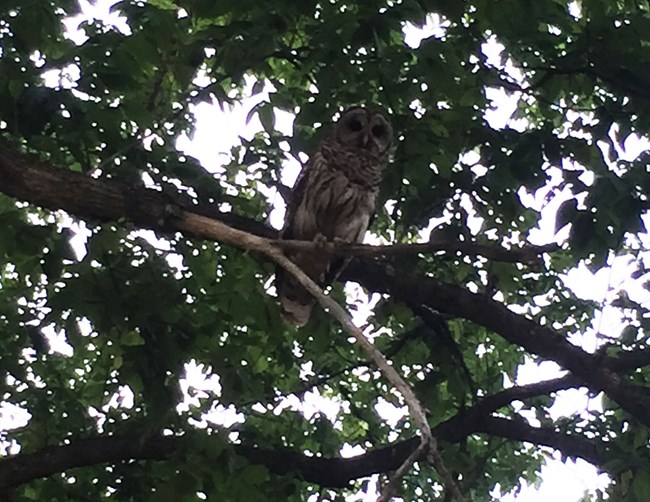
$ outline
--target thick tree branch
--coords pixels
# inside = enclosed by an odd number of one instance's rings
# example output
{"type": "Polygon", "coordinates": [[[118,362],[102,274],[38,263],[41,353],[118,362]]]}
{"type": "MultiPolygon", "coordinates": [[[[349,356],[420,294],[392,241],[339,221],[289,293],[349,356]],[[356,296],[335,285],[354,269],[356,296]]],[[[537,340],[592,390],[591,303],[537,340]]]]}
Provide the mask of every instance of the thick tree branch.
{"type": "MultiPolygon", "coordinates": [[[[437,425],[431,433],[440,440],[450,443],[462,442],[469,435],[480,432],[513,440],[530,442],[551,447],[570,457],[580,457],[603,469],[608,460],[606,443],[578,436],[568,436],[549,429],[535,428],[522,422],[490,416],[493,412],[512,402],[580,386],[580,381],[572,374],[560,378],[506,389],[483,399],[474,406],[437,425]]],[[[144,440],[140,437],[122,436],[111,436],[75,441],[67,445],[46,448],[32,454],[20,454],[0,461],[0,490],[17,486],[33,480],[77,467],[130,460],[165,460],[181,447],[182,438],[167,436],[144,440]]],[[[307,456],[288,449],[273,450],[241,445],[234,445],[235,452],[253,463],[264,465],[273,473],[284,474],[296,471],[307,481],[326,487],[340,488],[348,485],[350,481],[378,473],[386,473],[398,469],[422,445],[419,437],[409,439],[350,458],[327,458],[307,456]]],[[[625,365],[621,364],[620,369],[632,370],[639,361],[631,362],[625,365]]]]}
{"type": "MultiPolygon", "coordinates": [[[[201,206],[182,208],[172,199],[163,193],[140,187],[129,187],[118,181],[102,179],[98,180],[82,174],[63,169],[54,169],[50,166],[18,151],[13,147],[0,142],[0,192],[53,210],[62,209],[78,217],[109,221],[126,218],[137,224],[161,231],[176,231],[187,232],[191,230],[169,217],[185,209],[192,213],[218,220],[237,229],[269,239],[277,239],[277,230],[251,219],[201,206]]],[[[539,261],[542,254],[557,249],[557,245],[543,246],[533,246],[511,249],[473,243],[435,240],[427,243],[403,244],[380,246],[357,244],[348,245],[329,243],[319,245],[318,250],[336,255],[351,255],[368,256],[427,253],[439,251],[454,252],[459,251],[468,255],[480,255],[496,261],[534,263],[539,261]]],[[[316,250],[316,244],[309,241],[278,240],[271,243],[286,250],[316,250]]]]}
{"type": "MultiPolygon", "coordinates": [[[[97,438],[78,440],[65,445],[49,447],[30,454],[20,454],[0,461],[0,491],[14,488],[31,481],[75,468],[133,460],[166,460],[183,448],[183,438],[172,436],[154,437],[144,440],[138,436],[106,436],[97,438]]],[[[387,473],[398,469],[422,444],[418,437],[413,438],[357,456],[348,458],[328,458],[308,456],[286,448],[274,450],[234,444],[234,451],[252,463],[266,466],[270,472],[280,475],[296,472],[306,481],[326,487],[341,488],[348,486],[351,481],[379,473],[387,473]]],[[[489,417],[476,424],[463,424],[460,419],[451,420],[433,431],[442,439],[444,431],[453,432],[453,441],[457,442],[474,433],[484,433],[519,441],[525,441],[555,448],[567,456],[582,458],[602,468],[606,460],[605,445],[579,436],[570,436],[548,429],[534,428],[522,422],[501,418],[489,417]]]]}
{"type": "Polygon", "coordinates": [[[477,415],[487,415],[492,412],[511,403],[513,401],[529,399],[536,396],[545,395],[562,390],[573,388],[581,386],[580,380],[573,375],[569,374],[558,378],[509,388],[482,399],[477,404],[470,408],[470,412],[477,415]]]}
{"type": "MultiPolygon", "coordinates": [[[[570,374],[561,378],[507,389],[485,398],[474,406],[437,425],[431,432],[441,441],[456,443],[475,433],[484,433],[513,440],[530,442],[555,448],[566,456],[582,458],[603,469],[607,460],[605,443],[580,436],[568,436],[549,429],[535,428],[523,422],[490,416],[493,412],[515,400],[521,400],[580,385],[570,374]]],[[[145,439],[139,436],[108,436],[97,438],[78,440],[66,445],[50,447],[33,453],[17,455],[0,461],[0,490],[12,488],[36,479],[79,467],[130,460],[165,460],[182,447],[183,438],[168,436],[145,439]]],[[[418,436],[350,458],[327,458],[307,456],[289,449],[267,449],[234,444],[234,451],[252,463],[264,465],[272,472],[281,475],[296,471],[307,481],[326,487],[346,487],[350,481],[378,473],[386,473],[399,469],[411,455],[411,461],[420,460],[424,454],[419,448],[422,443],[418,436]]]]}
{"type": "Polygon", "coordinates": [[[624,371],[639,368],[645,366],[650,365],[650,347],[646,347],[646,348],[629,351],[620,352],[615,355],[603,357],[603,364],[615,371],[624,371]]]}
{"type": "Polygon", "coordinates": [[[488,417],[478,426],[477,431],[496,436],[513,440],[551,447],[570,457],[579,457],[595,465],[603,466],[607,458],[605,444],[587,440],[581,436],[570,435],[561,433],[549,428],[542,428],[534,427],[521,420],[514,420],[495,417],[488,417]]]}
{"type": "Polygon", "coordinates": [[[500,335],[511,343],[521,346],[529,352],[556,362],[584,381],[585,385],[594,391],[604,391],[624,409],[645,425],[650,425],[650,389],[630,384],[623,379],[605,363],[602,356],[589,354],[571,343],[551,328],[542,326],[527,318],[512,311],[505,305],[482,295],[473,293],[461,287],[429,278],[418,276],[409,271],[397,270],[389,266],[382,266],[378,261],[358,260],[344,272],[343,278],[359,282],[371,290],[390,294],[408,304],[417,303],[430,306],[438,311],[470,320],[500,335]]]}

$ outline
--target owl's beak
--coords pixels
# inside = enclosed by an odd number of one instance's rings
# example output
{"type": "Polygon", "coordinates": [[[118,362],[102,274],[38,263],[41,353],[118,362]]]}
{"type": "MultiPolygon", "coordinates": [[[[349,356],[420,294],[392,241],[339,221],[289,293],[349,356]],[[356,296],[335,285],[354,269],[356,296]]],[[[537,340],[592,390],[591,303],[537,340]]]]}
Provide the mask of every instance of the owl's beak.
{"type": "Polygon", "coordinates": [[[369,132],[367,131],[363,134],[362,145],[364,148],[367,146],[370,136],[369,132]]]}

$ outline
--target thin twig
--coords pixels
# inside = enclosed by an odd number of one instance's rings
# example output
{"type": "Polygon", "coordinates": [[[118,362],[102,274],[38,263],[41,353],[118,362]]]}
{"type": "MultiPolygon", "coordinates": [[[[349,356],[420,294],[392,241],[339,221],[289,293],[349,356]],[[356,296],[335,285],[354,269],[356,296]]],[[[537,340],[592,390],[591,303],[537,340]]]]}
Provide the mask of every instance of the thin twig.
{"type": "MultiPolygon", "coordinates": [[[[437,462],[432,464],[437,469],[442,467],[443,471],[438,471],[445,481],[445,485],[454,493],[460,492],[453,479],[445,467],[430,429],[423,407],[409,386],[378,349],[370,342],[359,328],[353,324],[351,317],[340,305],[322,292],[321,288],[314,283],[302,270],[287,258],[281,250],[272,245],[261,251],[292,275],[320,304],[329,314],[337,320],[350,335],[354,337],[366,354],[377,366],[387,379],[402,395],[407,404],[411,416],[420,430],[421,438],[421,443],[417,450],[419,454],[426,451],[429,455],[435,450],[433,458],[437,462]],[[448,486],[449,480],[453,485],[448,486]]],[[[417,458],[411,454],[395,473],[385,490],[394,490],[401,479],[410,469],[417,458]]],[[[389,501],[391,496],[385,496],[384,492],[379,496],[378,501],[389,501]]]]}
{"type": "Polygon", "coordinates": [[[397,488],[402,478],[406,475],[413,465],[425,452],[429,445],[422,441],[417,448],[413,451],[396,471],[395,470],[388,483],[382,490],[380,495],[377,500],[377,502],[389,502],[397,492],[397,488]]]}
{"type": "Polygon", "coordinates": [[[467,255],[479,255],[495,261],[507,262],[538,263],[542,254],[558,250],[559,246],[555,244],[540,246],[530,246],[508,249],[498,246],[493,246],[461,241],[432,241],[424,243],[381,245],[349,244],[334,242],[316,243],[312,241],[284,240],[275,240],[272,244],[285,250],[298,251],[316,251],[334,255],[357,256],[382,256],[400,254],[407,254],[428,253],[440,251],[451,252],[459,251],[467,255]]]}
{"type": "Polygon", "coordinates": [[[337,320],[350,335],[354,337],[369,357],[397,390],[403,395],[413,417],[421,431],[430,433],[429,425],[422,407],[411,389],[383,355],[365,336],[360,329],[353,324],[350,316],[339,304],[324,294],[320,288],[297,266],[292,262],[278,249],[274,247],[269,247],[260,250],[294,277],[319,303],[329,314],[337,320]]]}

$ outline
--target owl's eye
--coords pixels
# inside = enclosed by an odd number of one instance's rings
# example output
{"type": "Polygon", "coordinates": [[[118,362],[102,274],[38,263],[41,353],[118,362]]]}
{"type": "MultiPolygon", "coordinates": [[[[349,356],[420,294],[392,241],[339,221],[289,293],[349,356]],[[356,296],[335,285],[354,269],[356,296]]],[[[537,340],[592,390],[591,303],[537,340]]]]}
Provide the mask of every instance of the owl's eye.
{"type": "Polygon", "coordinates": [[[349,126],[351,130],[356,132],[361,130],[363,126],[361,122],[357,119],[351,119],[349,122],[349,126]]]}
{"type": "Polygon", "coordinates": [[[386,128],[382,125],[376,125],[372,127],[372,134],[376,137],[380,137],[384,136],[386,132],[386,128]]]}

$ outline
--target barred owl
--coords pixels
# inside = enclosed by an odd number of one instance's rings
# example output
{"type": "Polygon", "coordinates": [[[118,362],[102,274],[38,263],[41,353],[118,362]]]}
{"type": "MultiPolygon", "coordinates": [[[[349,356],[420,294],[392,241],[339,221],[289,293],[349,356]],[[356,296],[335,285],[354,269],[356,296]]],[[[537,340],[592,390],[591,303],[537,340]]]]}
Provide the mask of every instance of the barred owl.
{"type": "MultiPolygon", "coordinates": [[[[343,112],[339,120],[332,125],[329,134],[320,144],[300,173],[288,201],[282,238],[290,239],[355,243],[361,242],[373,216],[383,169],[388,160],[393,142],[393,132],[389,120],[378,111],[362,107],[352,107],[343,112]]],[[[278,268],[276,272],[276,286],[283,316],[287,322],[299,326],[304,325],[309,319],[314,301],[310,294],[303,288],[286,272],[278,268]]],[[[334,279],[344,264],[344,260],[335,258],[323,252],[292,252],[286,255],[321,287],[334,279]]]]}

